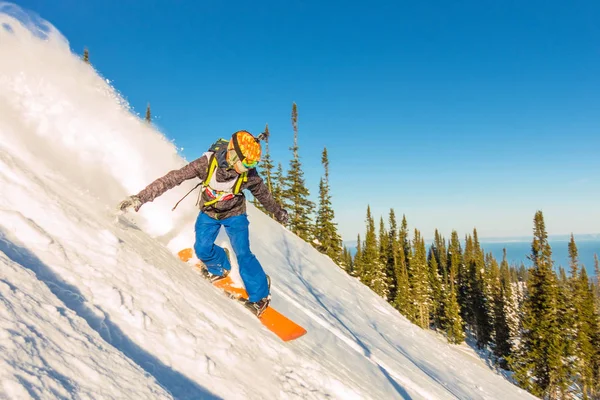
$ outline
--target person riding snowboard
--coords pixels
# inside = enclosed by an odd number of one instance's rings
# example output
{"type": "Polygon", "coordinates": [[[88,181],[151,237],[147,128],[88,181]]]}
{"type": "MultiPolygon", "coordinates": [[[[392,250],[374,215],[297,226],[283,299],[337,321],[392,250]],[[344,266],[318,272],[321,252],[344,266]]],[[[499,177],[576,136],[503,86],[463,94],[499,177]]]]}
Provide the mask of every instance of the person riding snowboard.
{"type": "Polygon", "coordinates": [[[249,297],[246,306],[259,316],[270,304],[270,283],[261,265],[250,249],[249,238],[249,223],[246,212],[246,201],[242,190],[248,189],[269,213],[273,214],[278,221],[285,224],[288,219],[288,213],[274,199],[263,180],[255,169],[261,157],[260,139],[266,139],[265,133],[255,137],[246,130],[234,132],[229,142],[221,139],[199,158],[180,169],[171,171],[153,182],[136,195],[130,196],[119,204],[119,209],[125,211],[131,207],[137,212],[143,204],[150,202],[168,190],[187,180],[197,178],[201,180],[202,190],[199,200],[200,211],[195,224],[195,253],[205,266],[202,270],[204,276],[212,282],[227,276],[232,268],[225,250],[213,243],[223,225],[239,262],[239,272],[249,297]]]}

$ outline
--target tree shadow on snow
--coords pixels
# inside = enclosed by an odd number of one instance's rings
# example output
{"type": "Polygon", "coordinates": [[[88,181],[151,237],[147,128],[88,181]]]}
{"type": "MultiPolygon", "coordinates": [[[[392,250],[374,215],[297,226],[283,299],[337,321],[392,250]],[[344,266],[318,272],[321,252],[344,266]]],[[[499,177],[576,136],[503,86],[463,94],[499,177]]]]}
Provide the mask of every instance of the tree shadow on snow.
{"type": "Polygon", "coordinates": [[[439,376],[437,372],[432,368],[428,367],[427,364],[416,359],[412,356],[400,346],[390,341],[388,337],[382,334],[377,328],[377,326],[371,323],[371,327],[379,334],[381,338],[385,341],[398,352],[405,357],[405,359],[412,363],[416,367],[420,370],[431,379],[437,383],[452,395],[457,398],[464,398],[465,394],[461,393],[457,393],[451,386],[444,382],[443,377],[439,376]]]}
{"type": "MultiPolygon", "coordinates": [[[[306,288],[308,292],[312,295],[315,300],[332,318],[336,320],[341,327],[351,336],[354,342],[360,346],[363,351],[363,355],[376,366],[386,378],[400,396],[404,399],[411,400],[412,398],[408,392],[393,378],[385,368],[371,358],[371,352],[367,345],[333,312],[327,307],[321,299],[323,296],[315,291],[313,289],[304,278],[295,265],[290,265],[291,269],[295,272],[298,278],[306,288]]],[[[291,256],[290,247],[286,237],[284,239],[285,245],[285,258],[289,261],[291,256]]],[[[359,302],[355,303],[360,306],[359,302]]]]}
{"type": "MultiPolygon", "coordinates": [[[[90,327],[98,333],[105,341],[113,346],[155,379],[158,384],[176,399],[186,400],[191,399],[221,399],[179,372],[164,364],[156,357],[140,347],[125,335],[123,331],[111,320],[109,315],[96,306],[103,315],[99,316],[86,305],[86,299],[76,287],[64,281],[36,256],[30,251],[13,243],[0,230],[0,252],[4,253],[13,261],[34,272],[38,279],[46,284],[50,291],[70,309],[86,321],[90,327]]],[[[73,389],[69,382],[67,386],[63,381],[66,390],[73,389]]]]}

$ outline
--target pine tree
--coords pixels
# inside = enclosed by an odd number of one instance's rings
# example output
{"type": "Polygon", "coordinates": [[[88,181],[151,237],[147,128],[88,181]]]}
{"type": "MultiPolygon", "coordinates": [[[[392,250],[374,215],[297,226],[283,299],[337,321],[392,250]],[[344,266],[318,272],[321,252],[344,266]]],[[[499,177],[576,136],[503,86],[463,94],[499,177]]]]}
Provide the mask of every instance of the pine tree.
{"type": "Polygon", "coordinates": [[[329,162],[326,148],[324,148],[322,155],[322,162],[324,169],[324,177],[321,179],[319,187],[319,205],[316,219],[315,234],[315,238],[318,244],[317,247],[320,252],[329,256],[335,263],[340,264],[342,257],[342,240],[337,230],[337,225],[334,221],[335,217],[331,202],[329,183],[329,162]]]}
{"type": "Polygon", "coordinates": [[[516,326],[512,325],[513,332],[513,336],[515,339],[513,342],[513,355],[519,348],[520,350],[522,341],[520,339],[523,331],[524,307],[527,291],[527,282],[529,278],[529,272],[522,261],[519,267],[514,266],[510,267],[515,271],[515,277],[513,287],[513,304],[515,305],[516,315],[516,326]]]}
{"type": "Polygon", "coordinates": [[[459,269],[459,301],[462,311],[462,315],[467,325],[474,331],[477,341],[477,345],[480,349],[484,347],[491,341],[492,325],[492,321],[488,298],[486,291],[486,267],[485,256],[479,242],[476,229],[474,229],[473,235],[467,235],[465,242],[465,249],[464,256],[465,266],[459,269]]]}
{"type": "Polygon", "coordinates": [[[574,239],[574,235],[571,233],[570,240],[568,246],[569,262],[571,279],[572,278],[578,279],[577,278],[579,270],[579,264],[578,249],[574,239]]]}
{"type": "Polygon", "coordinates": [[[342,262],[340,263],[340,267],[345,270],[349,275],[353,269],[352,262],[352,257],[350,252],[346,245],[343,245],[342,256],[342,262]]]}
{"type": "Polygon", "coordinates": [[[397,271],[398,267],[398,253],[399,249],[398,236],[398,228],[394,210],[390,209],[389,217],[388,221],[389,225],[388,240],[388,246],[386,258],[386,274],[388,278],[388,286],[389,292],[388,301],[393,304],[397,294],[398,289],[397,285],[398,273],[397,271]]]}
{"type": "Polygon", "coordinates": [[[578,250],[572,233],[568,247],[570,272],[568,283],[564,286],[566,305],[561,311],[561,318],[565,326],[563,333],[566,346],[565,358],[574,362],[568,366],[574,375],[574,379],[581,391],[584,397],[591,395],[593,386],[594,376],[593,370],[594,350],[593,345],[595,333],[595,326],[594,300],[587,274],[584,267],[579,270],[578,250]]]}
{"type": "Polygon", "coordinates": [[[419,231],[415,228],[413,242],[413,254],[408,263],[409,281],[411,290],[413,314],[411,315],[413,322],[422,328],[429,328],[430,307],[428,274],[427,255],[424,240],[419,231]]]}
{"type": "Polygon", "coordinates": [[[273,194],[274,191],[273,186],[273,178],[272,178],[274,166],[273,161],[270,154],[269,145],[269,138],[270,136],[269,127],[266,123],[264,133],[266,133],[265,147],[265,151],[264,156],[260,165],[261,170],[263,174],[266,184],[270,192],[273,194]]]}
{"type": "Polygon", "coordinates": [[[389,295],[388,280],[386,275],[388,244],[388,238],[383,219],[381,216],[380,221],[380,227],[378,243],[378,258],[373,265],[371,283],[370,285],[375,293],[387,301],[389,295]]]}
{"type": "Polygon", "coordinates": [[[362,266],[362,256],[363,258],[361,239],[360,234],[358,234],[357,237],[356,253],[355,254],[353,263],[353,269],[351,273],[352,276],[360,278],[362,274],[363,267],[362,266]]]}
{"type": "Polygon", "coordinates": [[[430,315],[430,319],[433,323],[434,329],[442,329],[444,325],[444,300],[442,282],[442,278],[439,273],[439,268],[436,255],[435,257],[435,246],[431,246],[429,251],[428,260],[428,275],[429,291],[430,315]]]}
{"type": "Polygon", "coordinates": [[[598,368],[595,364],[598,351],[598,342],[597,338],[599,319],[594,308],[594,296],[586,270],[583,266],[577,278],[576,292],[574,298],[576,299],[575,303],[577,319],[576,355],[577,359],[575,372],[577,370],[579,377],[579,384],[581,388],[583,396],[595,398],[596,393],[594,388],[597,384],[598,368]]]}
{"type": "Polygon", "coordinates": [[[400,249],[404,254],[405,259],[407,264],[411,256],[411,246],[409,237],[409,233],[407,221],[404,214],[401,222],[401,226],[399,232],[399,237],[398,235],[400,249]]]}
{"type": "Polygon", "coordinates": [[[272,183],[272,193],[274,200],[280,204],[284,203],[283,202],[283,193],[285,189],[285,178],[283,172],[282,164],[278,162],[278,168],[273,176],[272,183]]]}
{"type": "Polygon", "coordinates": [[[474,229],[473,236],[473,252],[469,267],[469,284],[468,282],[470,302],[472,309],[474,326],[477,339],[477,344],[479,348],[483,348],[491,341],[492,327],[492,320],[486,288],[489,286],[486,281],[486,269],[485,256],[479,242],[476,229],[474,229]]]}
{"type": "Polygon", "coordinates": [[[312,243],[314,232],[311,218],[314,208],[314,203],[309,200],[309,189],[305,186],[304,175],[301,166],[298,150],[298,127],[297,122],[298,116],[296,103],[293,103],[292,110],[292,124],[294,132],[294,146],[289,149],[293,152],[293,158],[290,162],[290,168],[286,177],[286,188],[283,192],[283,197],[289,212],[289,229],[305,241],[312,243]]]}
{"type": "Polygon", "coordinates": [[[537,396],[552,399],[558,399],[567,391],[568,379],[564,366],[564,343],[561,334],[561,325],[559,320],[557,279],[552,269],[553,265],[551,248],[549,244],[542,212],[537,211],[534,218],[534,237],[532,243],[532,252],[530,258],[533,264],[532,268],[529,272],[528,294],[524,304],[523,327],[520,350],[510,358],[511,367],[515,373],[515,378],[520,386],[537,396]]]}
{"type": "Polygon", "coordinates": [[[371,213],[370,206],[367,207],[366,229],[365,240],[361,262],[362,269],[360,278],[365,285],[374,290],[375,281],[378,277],[379,256],[378,251],[377,238],[374,220],[371,213]]]}
{"type": "Polygon", "coordinates": [[[448,250],[448,279],[447,302],[445,309],[444,318],[445,324],[444,328],[447,338],[450,343],[459,344],[463,342],[465,338],[464,329],[464,325],[458,300],[458,273],[460,266],[463,262],[463,257],[459,238],[457,232],[453,230],[448,250]]]}
{"type": "MultiPolygon", "coordinates": [[[[500,329],[501,332],[496,331],[496,346],[497,356],[503,358],[501,365],[504,368],[508,368],[508,364],[505,362],[512,353],[515,339],[519,333],[519,326],[520,322],[518,312],[518,302],[513,290],[513,284],[510,269],[507,259],[506,247],[503,250],[503,258],[500,267],[500,284],[502,300],[504,304],[504,316],[508,328],[508,332],[503,332],[503,321],[497,321],[496,330],[500,329]]],[[[516,272],[515,268],[511,269],[516,272]]]]}
{"type": "Polygon", "coordinates": [[[435,232],[433,248],[437,263],[439,267],[439,272],[441,276],[442,282],[444,285],[448,285],[448,256],[446,247],[446,243],[444,238],[436,228],[435,232]]]}
{"type": "MultiPolygon", "coordinates": [[[[448,262],[447,252],[445,240],[436,228],[435,232],[434,241],[430,249],[431,253],[430,257],[434,257],[437,267],[437,271],[439,283],[439,297],[434,304],[435,313],[434,322],[437,328],[442,329],[447,325],[445,319],[448,302],[449,289],[448,262]]],[[[432,289],[434,286],[436,281],[432,281],[432,289]]]]}
{"type": "Polygon", "coordinates": [[[557,318],[560,331],[561,331],[562,349],[561,359],[563,359],[560,374],[566,376],[567,383],[563,386],[559,386],[559,398],[565,398],[569,389],[570,384],[573,379],[572,375],[574,371],[575,366],[574,362],[576,349],[576,335],[577,329],[574,325],[575,321],[573,310],[574,305],[569,280],[564,269],[561,265],[559,268],[559,276],[557,280],[557,318]]]}
{"type": "Polygon", "coordinates": [[[472,264],[473,264],[475,256],[474,257],[473,241],[471,236],[467,235],[465,239],[465,247],[461,264],[457,266],[458,301],[460,306],[461,316],[467,327],[474,327],[475,321],[473,303],[471,296],[470,278],[469,269],[472,264]]]}
{"type": "Polygon", "coordinates": [[[413,314],[411,299],[411,293],[408,272],[408,261],[410,257],[410,245],[408,239],[408,229],[406,219],[404,215],[398,235],[396,259],[396,268],[395,272],[397,289],[393,304],[398,311],[408,318],[413,314]]]}
{"type": "Polygon", "coordinates": [[[315,225],[313,229],[313,237],[314,235],[313,245],[320,253],[326,254],[324,250],[324,246],[322,241],[324,236],[327,234],[323,226],[325,217],[324,213],[327,213],[327,210],[323,211],[323,205],[327,200],[324,194],[327,190],[323,178],[320,178],[319,185],[319,202],[315,219],[315,225]]]}
{"type": "Polygon", "coordinates": [[[151,112],[150,103],[148,103],[147,106],[145,117],[145,121],[149,124],[151,124],[152,120],[151,112]]]}
{"type": "Polygon", "coordinates": [[[564,349],[564,356],[567,361],[565,367],[570,375],[578,369],[578,361],[580,361],[578,347],[578,332],[580,325],[579,307],[580,299],[577,298],[579,283],[579,267],[578,250],[572,234],[568,243],[569,265],[569,275],[568,279],[565,269],[561,266],[559,267],[558,300],[558,311],[559,319],[564,327],[563,331],[564,349]]]}
{"type": "Polygon", "coordinates": [[[89,60],[89,50],[86,48],[84,48],[84,52],[82,58],[83,61],[88,64],[90,63],[89,60]]]}
{"type": "Polygon", "coordinates": [[[387,265],[388,254],[389,250],[389,241],[388,232],[385,226],[383,216],[381,216],[379,223],[379,234],[378,238],[379,254],[379,260],[382,265],[387,265]]]}
{"type": "MultiPolygon", "coordinates": [[[[502,368],[507,368],[507,357],[511,355],[512,350],[511,337],[508,317],[510,297],[507,296],[507,292],[511,293],[507,274],[508,268],[503,269],[504,265],[499,268],[496,260],[490,254],[489,258],[490,268],[490,287],[493,315],[494,339],[494,354],[502,368]]],[[[507,263],[504,257],[503,264],[507,263]]]]}

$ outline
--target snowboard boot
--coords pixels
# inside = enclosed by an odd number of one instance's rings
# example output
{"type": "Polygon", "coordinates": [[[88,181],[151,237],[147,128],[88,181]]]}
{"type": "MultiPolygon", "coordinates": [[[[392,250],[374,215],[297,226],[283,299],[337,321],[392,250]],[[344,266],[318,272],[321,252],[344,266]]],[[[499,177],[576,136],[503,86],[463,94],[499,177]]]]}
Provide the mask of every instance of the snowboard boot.
{"type": "Polygon", "coordinates": [[[270,277],[267,275],[267,280],[269,291],[269,293],[266,297],[256,302],[245,301],[244,305],[259,318],[269,306],[271,299],[270,289],[271,283],[270,277]]]}
{"type": "Polygon", "coordinates": [[[271,299],[271,298],[270,294],[264,298],[256,302],[254,302],[246,301],[244,304],[248,309],[258,317],[260,318],[261,316],[268,307],[270,303],[271,299]]]}
{"type": "Polygon", "coordinates": [[[230,271],[228,270],[223,269],[224,273],[223,275],[218,275],[210,273],[204,264],[202,264],[200,270],[201,268],[201,273],[203,277],[213,283],[219,280],[226,278],[229,274],[230,271]]]}
{"type": "MultiPolygon", "coordinates": [[[[202,262],[201,267],[201,272],[204,278],[208,280],[212,283],[225,278],[229,275],[230,271],[231,270],[221,269],[225,272],[224,273],[223,275],[217,275],[210,273],[204,264],[202,262]]],[[[229,249],[225,248],[223,248],[226,254],[228,261],[231,262],[230,256],[229,249]]]]}

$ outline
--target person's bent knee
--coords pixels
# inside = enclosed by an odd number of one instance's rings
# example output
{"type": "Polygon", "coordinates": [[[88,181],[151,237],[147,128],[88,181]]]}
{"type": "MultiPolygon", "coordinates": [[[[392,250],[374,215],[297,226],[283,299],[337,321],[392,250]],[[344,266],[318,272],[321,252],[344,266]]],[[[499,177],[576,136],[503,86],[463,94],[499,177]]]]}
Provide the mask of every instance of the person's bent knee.
{"type": "Polygon", "coordinates": [[[196,243],[194,247],[196,255],[200,260],[206,259],[210,257],[213,251],[213,248],[214,244],[208,245],[204,245],[196,243]]]}

